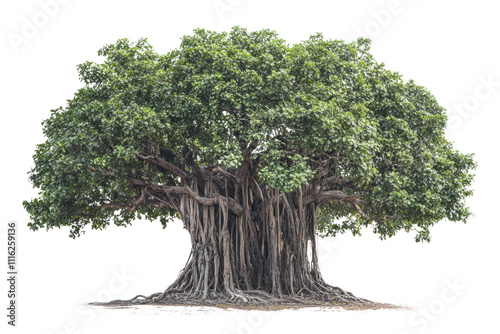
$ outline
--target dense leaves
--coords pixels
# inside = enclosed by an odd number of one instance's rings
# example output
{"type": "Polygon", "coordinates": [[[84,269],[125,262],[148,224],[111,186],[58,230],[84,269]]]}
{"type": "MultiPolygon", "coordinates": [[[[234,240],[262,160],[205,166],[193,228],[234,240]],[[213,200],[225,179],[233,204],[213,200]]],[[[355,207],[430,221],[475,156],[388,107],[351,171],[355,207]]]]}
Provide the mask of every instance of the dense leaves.
{"type": "Polygon", "coordinates": [[[198,29],[192,35],[183,37],[180,47],[163,55],[157,54],[145,39],[133,44],[124,38],[98,51],[106,60],[99,64],[87,62],[78,66],[78,72],[84,85],[65,106],[52,111],[52,116],[43,123],[46,142],[38,146],[34,156],[35,166],[30,173],[30,180],[40,191],[40,197],[23,202],[32,219],[32,229],[71,226],[71,236],[78,236],[86,224],[101,230],[111,222],[124,226],[137,218],[160,219],[164,224],[178,213],[172,206],[162,205],[163,198],[141,199],[144,189],[133,185],[139,181],[149,185],[181,186],[184,182],[178,172],[147,162],[146,156],[160,156],[188,176],[193,169],[219,167],[237,174],[245,160],[251,161],[261,184],[287,192],[294,191],[304,184],[312,185],[322,191],[336,190],[358,198],[360,211],[349,201],[324,201],[320,207],[319,228],[326,234],[351,231],[357,235],[363,226],[373,225],[375,232],[384,237],[393,235],[399,230],[417,230],[417,240],[429,240],[429,227],[440,220],[465,221],[471,215],[464,201],[471,194],[472,170],[476,166],[471,156],[456,152],[443,135],[447,119],[443,109],[426,89],[377,63],[369,52],[370,41],[363,38],[349,44],[339,40],[328,40],[317,34],[298,44],[289,45],[272,31],[264,30],[253,32],[235,26],[230,32],[215,32],[198,29]]]}

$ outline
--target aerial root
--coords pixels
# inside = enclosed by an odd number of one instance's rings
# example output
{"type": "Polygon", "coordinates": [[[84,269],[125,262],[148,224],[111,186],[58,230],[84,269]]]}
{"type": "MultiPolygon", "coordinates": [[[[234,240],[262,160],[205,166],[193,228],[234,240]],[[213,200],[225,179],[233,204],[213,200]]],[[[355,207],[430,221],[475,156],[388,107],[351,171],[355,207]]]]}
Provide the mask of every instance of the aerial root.
{"type": "Polygon", "coordinates": [[[198,290],[193,289],[186,291],[174,288],[168,289],[165,291],[152,294],[148,296],[142,295],[138,295],[128,300],[114,300],[106,304],[161,304],[165,305],[186,304],[218,305],[223,304],[239,306],[252,305],[292,305],[303,306],[348,305],[368,305],[376,303],[356,296],[339,288],[326,285],[322,285],[316,292],[304,287],[297,293],[293,295],[288,295],[278,296],[262,290],[251,290],[245,291],[236,289],[219,292],[212,291],[208,293],[198,290]]]}

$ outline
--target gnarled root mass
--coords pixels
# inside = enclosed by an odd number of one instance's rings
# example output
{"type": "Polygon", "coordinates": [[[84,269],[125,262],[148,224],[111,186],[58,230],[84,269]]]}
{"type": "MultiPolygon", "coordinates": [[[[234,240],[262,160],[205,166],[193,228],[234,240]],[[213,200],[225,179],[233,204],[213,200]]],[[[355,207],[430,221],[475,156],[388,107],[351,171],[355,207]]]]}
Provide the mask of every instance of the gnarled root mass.
{"type": "Polygon", "coordinates": [[[128,301],[117,300],[110,303],[165,304],[191,304],[214,305],[223,303],[233,305],[288,304],[321,305],[374,304],[339,288],[330,286],[324,282],[319,269],[316,248],[318,203],[305,200],[306,185],[291,193],[283,193],[251,182],[250,178],[240,178],[231,182],[225,178],[198,181],[195,177],[189,184],[190,192],[179,196],[177,202],[169,197],[178,209],[181,219],[191,236],[192,250],[186,265],[174,283],[164,291],[148,296],[139,295],[128,301]],[[213,199],[210,203],[200,203],[198,195],[213,199]]]}

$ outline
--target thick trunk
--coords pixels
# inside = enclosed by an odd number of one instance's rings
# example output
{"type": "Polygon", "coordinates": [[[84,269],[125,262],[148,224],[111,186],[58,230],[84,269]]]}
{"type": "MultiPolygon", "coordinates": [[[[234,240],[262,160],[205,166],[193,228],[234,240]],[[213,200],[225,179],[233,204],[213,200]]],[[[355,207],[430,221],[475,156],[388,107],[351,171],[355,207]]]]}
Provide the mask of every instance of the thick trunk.
{"type": "Polygon", "coordinates": [[[340,289],[330,286],[323,281],[319,270],[316,246],[316,220],[318,208],[318,203],[305,201],[306,186],[292,193],[281,193],[277,190],[268,188],[246,178],[239,182],[231,182],[226,179],[200,181],[193,177],[188,186],[196,193],[206,197],[219,197],[218,201],[212,205],[203,205],[192,196],[185,194],[181,195],[178,209],[185,228],[189,231],[191,238],[192,250],[186,265],[176,280],[165,292],[156,294],[146,298],[158,302],[187,301],[226,302],[257,302],[318,300],[342,302],[363,301],[340,289]],[[236,215],[228,207],[230,197],[244,208],[241,215],[236,215]],[[308,257],[308,244],[310,244],[311,253],[308,257]]]}

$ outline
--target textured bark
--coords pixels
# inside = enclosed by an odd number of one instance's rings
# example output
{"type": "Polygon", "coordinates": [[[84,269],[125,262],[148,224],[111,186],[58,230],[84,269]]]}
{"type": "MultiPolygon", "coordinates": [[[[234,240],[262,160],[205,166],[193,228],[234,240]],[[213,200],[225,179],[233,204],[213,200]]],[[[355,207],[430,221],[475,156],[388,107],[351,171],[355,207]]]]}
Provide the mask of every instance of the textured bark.
{"type": "Polygon", "coordinates": [[[190,233],[192,248],[187,264],[173,284],[164,291],[147,297],[140,295],[132,299],[137,301],[158,302],[192,301],[245,303],[250,301],[254,303],[315,301],[320,302],[368,302],[340,289],[326,284],[321,275],[318,262],[316,237],[318,207],[327,195],[335,199],[352,201],[353,197],[346,197],[338,193],[317,193],[317,187],[304,185],[291,193],[282,193],[259,183],[251,174],[241,169],[238,176],[221,169],[208,172],[200,169],[198,177],[183,178],[183,187],[171,187],[149,186],[148,190],[157,200],[162,192],[165,198],[161,201],[177,209],[186,230],[190,233]],[[308,257],[308,244],[313,252],[308,257]]]}

